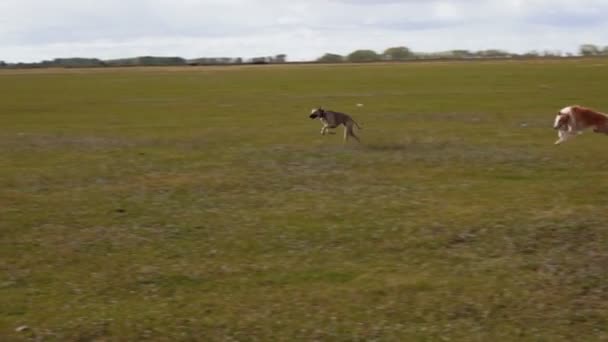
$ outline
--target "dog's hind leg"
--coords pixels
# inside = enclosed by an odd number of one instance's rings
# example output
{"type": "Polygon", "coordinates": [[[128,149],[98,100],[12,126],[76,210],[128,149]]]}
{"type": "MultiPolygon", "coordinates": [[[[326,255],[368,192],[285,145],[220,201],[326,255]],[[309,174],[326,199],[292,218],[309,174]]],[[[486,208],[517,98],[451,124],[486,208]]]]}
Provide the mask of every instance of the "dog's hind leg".
{"type": "Polygon", "coordinates": [[[360,141],[359,137],[355,134],[353,128],[352,130],[351,128],[350,133],[354,139],[355,138],[358,141],[356,142],[360,142],[360,141]]]}
{"type": "Polygon", "coordinates": [[[608,134],[608,126],[599,126],[595,128],[594,127],[593,132],[598,133],[608,134]]]}
{"type": "Polygon", "coordinates": [[[350,122],[346,124],[345,123],[344,139],[345,143],[348,139],[350,135],[351,136],[357,140],[357,142],[360,142],[360,139],[356,136],[354,132],[353,124],[354,123],[350,122]]]}

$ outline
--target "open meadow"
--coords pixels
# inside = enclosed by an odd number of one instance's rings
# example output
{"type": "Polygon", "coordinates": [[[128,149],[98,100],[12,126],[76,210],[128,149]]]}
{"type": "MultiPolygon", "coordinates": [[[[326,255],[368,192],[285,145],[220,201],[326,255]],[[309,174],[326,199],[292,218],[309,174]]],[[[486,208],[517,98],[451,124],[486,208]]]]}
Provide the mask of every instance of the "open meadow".
{"type": "Polygon", "coordinates": [[[608,341],[608,136],[587,133],[559,146],[552,145],[558,137],[551,127],[556,112],[564,106],[577,103],[608,112],[608,59],[335,65],[34,70],[0,70],[0,340],[5,341],[221,341],[368,340],[391,341],[608,341]],[[350,113],[361,126],[361,143],[342,144],[342,127],[336,135],[320,136],[320,122],[308,119],[311,108],[318,106],[350,113]]]}

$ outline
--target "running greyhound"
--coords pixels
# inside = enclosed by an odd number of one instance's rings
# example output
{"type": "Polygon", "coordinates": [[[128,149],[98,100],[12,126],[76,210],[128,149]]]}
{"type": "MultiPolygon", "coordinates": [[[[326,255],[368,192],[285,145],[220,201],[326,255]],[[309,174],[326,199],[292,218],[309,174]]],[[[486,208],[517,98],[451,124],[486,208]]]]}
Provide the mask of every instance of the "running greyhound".
{"type": "Polygon", "coordinates": [[[312,110],[309,118],[314,119],[319,118],[323,125],[320,134],[325,135],[328,131],[328,129],[337,127],[340,125],[344,125],[345,128],[344,133],[344,141],[346,142],[351,135],[354,138],[359,142],[359,138],[354,133],[353,125],[357,126],[358,129],[361,129],[359,125],[348,115],[344,113],[329,110],[325,110],[320,107],[312,110]]]}

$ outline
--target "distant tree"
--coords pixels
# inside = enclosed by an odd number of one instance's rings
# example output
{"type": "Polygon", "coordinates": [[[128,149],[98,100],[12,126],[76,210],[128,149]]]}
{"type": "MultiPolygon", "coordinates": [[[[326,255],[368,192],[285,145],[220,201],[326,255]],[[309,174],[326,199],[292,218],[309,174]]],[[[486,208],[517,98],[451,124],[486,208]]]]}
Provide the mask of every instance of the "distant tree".
{"type": "Polygon", "coordinates": [[[268,64],[269,62],[267,58],[268,57],[255,57],[251,59],[251,63],[254,64],[268,64]]]}
{"type": "Polygon", "coordinates": [[[241,57],[237,57],[239,58],[234,59],[233,63],[236,64],[241,64],[243,63],[243,59],[241,57]]]}
{"type": "Polygon", "coordinates": [[[608,46],[606,46],[602,49],[601,54],[602,55],[607,56],[608,54],[608,46]]]}
{"type": "Polygon", "coordinates": [[[178,57],[163,57],[145,56],[135,58],[135,62],[137,65],[148,66],[156,66],[167,65],[184,64],[184,60],[178,57]]]}
{"type": "Polygon", "coordinates": [[[347,55],[347,60],[350,62],[368,62],[381,60],[381,56],[376,53],[375,51],[371,50],[357,50],[347,55]]]}
{"type": "Polygon", "coordinates": [[[474,53],[468,50],[454,50],[450,51],[451,55],[456,58],[469,58],[474,57],[474,53]]]}
{"type": "Polygon", "coordinates": [[[593,44],[584,44],[580,46],[579,51],[580,55],[585,56],[592,56],[599,55],[600,53],[600,48],[597,46],[593,44]]]}
{"type": "Polygon", "coordinates": [[[7,63],[3,62],[5,61],[0,61],[0,67],[4,67],[7,66],[7,63]]]}
{"type": "Polygon", "coordinates": [[[478,55],[482,57],[510,57],[512,54],[506,51],[494,49],[490,49],[486,50],[482,50],[477,52],[477,56],[478,55]]]}
{"type": "Polygon", "coordinates": [[[232,59],[227,57],[201,57],[203,58],[198,58],[189,60],[187,64],[194,65],[213,65],[224,64],[228,64],[232,63],[232,59]]]}
{"type": "Polygon", "coordinates": [[[527,52],[522,55],[524,57],[539,57],[540,55],[540,53],[536,50],[532,50],[527,52]]]}
{"type": "Polygon", "coordinates": [[[279,54],[274,57],[274,62],[277,63],[285,63],[286,61],[287,55],[285,54],[279,54]]]}
{"type": "Polygon", "coordinates": [[[28,63],[18,62],[20,63],[16,63],[15,66],[17,68],[24,68],[28,69],[33,68],[39,68],[43,66],[42,63],[28,63]]]}
{"type": "MultiPolygon", "coordinates": [[[[189,62],[184,59],[180,57],[166,57],[144,56],[139,57],[119,59],[112,60],[108,60],[104,61],[104,65],[117,66],[176,66],[187,65],[189,62]]],[[[192,62],[189,64],[193,64],[192,62]]]]}
{"type": "Polygon", "coordinates": [[[338,54],[326,53],[321,57],[317,59],[317,62],[324,63],[340,63],[344,61],[344,57],[338,54]]]}
{"type": "Polygon", "coordinates": [[[403,46],[399,47],[392,47],[387,49],[383,52],[382,57],[387,60],[402,60],[407,59],[412,57],[413,55],[412,51],[408,48],[403,46]]]}
{"type": "Polygon", "coordinates": [[[94,58],[57,58],[52,61],[44,61],[41,63],[45,66],[66,67],[66,68],[79,67],[98,67],[106,65],[104,62],[98,59],[94,58]]]}

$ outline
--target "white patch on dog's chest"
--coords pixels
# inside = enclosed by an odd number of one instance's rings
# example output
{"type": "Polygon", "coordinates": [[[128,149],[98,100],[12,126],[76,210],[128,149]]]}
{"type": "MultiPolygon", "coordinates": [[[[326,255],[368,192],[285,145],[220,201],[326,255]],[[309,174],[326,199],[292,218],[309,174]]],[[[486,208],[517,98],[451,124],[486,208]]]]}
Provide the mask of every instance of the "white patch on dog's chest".
{"type": "Polygon", "coordinates": [[[561,115],[558,114],[555,118],[553,127],[556,128],[558,128],[559,122],[561,118],[561,115]]]}

